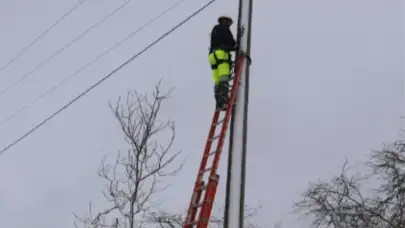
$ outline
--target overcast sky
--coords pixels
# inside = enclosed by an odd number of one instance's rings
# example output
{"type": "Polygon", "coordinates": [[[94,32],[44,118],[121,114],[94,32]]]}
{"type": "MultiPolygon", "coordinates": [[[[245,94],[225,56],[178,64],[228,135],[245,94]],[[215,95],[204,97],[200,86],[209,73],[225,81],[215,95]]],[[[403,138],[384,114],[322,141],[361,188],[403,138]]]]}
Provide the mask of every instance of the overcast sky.
{"type": "MultiPolygon", "coordinates": [[[[257,219],[263,227],[267,227],[283,217],[287,228],[306,227],[290,217],[291,205],[311,180],[328,177],[338,170],[346,156],[354,163],[363,160],[371,149],[378,149],[382,143],[397,139],[403,92],[404,58],[404,3],[400,0],[334,0],[255,0],[253,17],[251,83],[249,109],[248,157],[246,201],[253,206],[260,204],[264,207],[257,219]]],[[[33,134],[0,156],[0,227],[19,228],[72,228],[73,213],[86,214],[88,200],[93,200],[97,209],[106,207],[101,194],[103,182],[97,178],[96,171],[103,156],[127,148],[117,124],[108,107],[108,102],[115,100],[129,89],[147,93],[160,77],[164,77],[164,88],[176,87],[172,99],[164,106],[162,118],[170,117],[176,121],[177,135],[174,151],[181,149],[188,160],[180,175],[170,180],[173,186],[159,197],[165,200],[164,209],[175,212],[187,208],[208,129],[214,103],[210,68],[207,61],[207,52],[210,30],[222,12],[237,16],[237,0],[218,0],[217,2],[33,134]]],[[[0,121],[31,102],[89,61],[174,3],[175,0],[135,1],[5,94],[0,95],[0,121]]],[[[35,125],[191,13],[208,1],[185,1],[181,6],[75,77],[65,85],[18,116],[0,127],[0,148],[4,147],[35,125]]],[[[78,1],[74,0],[56,1],[50,0],[2,0],[0,4],[0,26],[2,33],[0,47],[0,66],[4,65],[24,46],[29,43],[78,1]]],[[[0,71],[0,90],[4,89],[28,72],[49,56],[121,4],[124,0],[87,0],[82,6],[5,70],[0,71]]],[[[216,204],[218,210],[224,201],[226,158],[225,152],[220,167],[222,178],[216,204]]]]}

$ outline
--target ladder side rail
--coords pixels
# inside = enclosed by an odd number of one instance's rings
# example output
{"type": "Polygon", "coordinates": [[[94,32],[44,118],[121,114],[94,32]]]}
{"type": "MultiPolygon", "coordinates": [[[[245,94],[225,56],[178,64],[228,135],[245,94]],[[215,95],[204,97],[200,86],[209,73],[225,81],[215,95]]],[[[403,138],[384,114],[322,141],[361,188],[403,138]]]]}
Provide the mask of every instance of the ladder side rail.
{"type": "MultiPolygon", "coordinates": [[[[202,192],[203,194],[205,182],[203,181],[202,181],[197,185],[196,186],[197,188],[193,193],[194,204],[198,204],[201,200],[202,192]]],[[[191,211],[188,213],[190,214],[188,223],[185,223],[185,227],[188,228],[192,228],[197,215],[198,207],[196,206],[192,206],[191,211]]]]}
{"type": "Polygon", "coordinates": [[[210,212],[208,216],[205,216],[207,214],[203,212],[205,211],[213,209],[212,208],[213,203],[215,199],[217,189],[219,181],[220,176],[218,174],[214,176],[216,177],[210,177],[208,183],[207,189],[206,191],[207,199],[204,199],[204,203],[201,209],[200,214],[197,225],[197,228],[205,228],[209,227],[210,217],[210,212]],[[204,217],[202,217],[202,216],[204,213],[204,217]]]}
{"type": "MultiPolygon", "coordinates": [[[[207,163],[212,145],[212,140],[210,140],[214,137],[216,130],[217,123],[220,115],[219,111],[215,112],[212,120],[211,125],[205,147],[197,177],[192,194],[190,203],[185,223],[185,228],[192,228],[192,225],[187,225],[190,223],[195,219],[196,215],[197,209],[194,209],[196,203],[199,203],[201,197],[198,196],[198,194],[199,188],[203,188],[204,187],[202,182],[203,182],[204,171],[206,168],[207,163]]],[[[199,195],[201,196],[202,191],[199,195]]]]}
{"type": "Polygon", "coordinates": [[[201,209],[198,223],[197,228],[204,228],[208,227],[209,222],[211,214],[212,208],[216,193],[216,189],[218,185],[219,176],[216,173],[219,163],[223,145],[226,137],[226,133],[234,104],[236,99],[237,89],[239,85],[239,77],[245,60],[245,56],[240,56],[237,62],[236,67],[235,75],[231,93],[223,124],[221,130],[220,137],[217,146],[215,156],[214,156],[212,168],[210,172],[208,186],[206,191],[205,191],[202,208],[201,209]]]}

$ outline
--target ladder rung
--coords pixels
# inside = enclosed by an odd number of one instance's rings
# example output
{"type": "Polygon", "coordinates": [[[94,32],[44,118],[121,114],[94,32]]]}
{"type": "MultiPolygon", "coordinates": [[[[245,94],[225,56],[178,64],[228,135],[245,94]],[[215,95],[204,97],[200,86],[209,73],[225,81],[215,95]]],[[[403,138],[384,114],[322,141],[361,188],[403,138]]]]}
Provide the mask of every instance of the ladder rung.
{"type": "MultiPolygon", "coordinates": [[[[209,176],[209,180],[217,181],[219,177],[219,175],[215,175],[213,176],[209,176]]],[[[208,182],[207,185],[211,183],[209,182],[208,182]]]]}
{"type": "Polygon", "coordinates": [[[213,141],[219,138],[220,136],[221,135],[217,135],[213,137],[209,140],[212,141],[213,141]]]}
{"type": "Polygon", "coordinates": [[[223,123],[225,119],[226,118],[220,120],[214,125],[218,125],[223,123]]]}
{"type": "Polygon", "coordinates": [[[211,152],[206,156],[208,157],[213,155],[218,151],[216,150],[215,150],[211,152]]]}
{"type": "Polygon", "coordinates": [[[199,208],[205,203],[212,203],[212,200],[205,200],[207,201],[203,201],[199,203],[194,204],[193,207],[194,208],[199,208]]]}
{"type": "Polygon", "coordinates": [[[199,208],[204,204],[204,200],[203,202],[196,204],[193,205],[193,208],[199,208]]]}
{"type": "Polygon", "coordinates": [[[199,220],[195,220],[195,221],[188,223],[185,225],[190,226],[191,225],[192,226],[197,225],[198,221],[199,220]]]}
{"type": "Polygon", "coordinates": [[[201,186],[196,189],[197,190],[205,190],[206,189],[208,185],[206,184],[205,184],[201,186]]]}
{"type": "Polygon", "coordinates": [[[212,168],[213,167],[208,167],[210,168],[207,168],[201,172],[201,174],[205,173],[211,170],[212,168]]]}

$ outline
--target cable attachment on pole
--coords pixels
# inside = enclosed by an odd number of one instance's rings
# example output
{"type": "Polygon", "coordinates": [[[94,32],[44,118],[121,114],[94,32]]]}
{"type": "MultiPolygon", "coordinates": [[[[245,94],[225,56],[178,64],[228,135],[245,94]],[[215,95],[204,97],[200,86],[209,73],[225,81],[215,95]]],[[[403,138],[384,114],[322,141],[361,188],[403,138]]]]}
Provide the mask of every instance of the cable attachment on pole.
{"type": "Polygon", "coordinates": [[[248,61],[249,65],[251,65],[252,61],[250,56],[246,53],[243,51],[239,50],[239,53],[240,55],[245,57],[248,61]]]}

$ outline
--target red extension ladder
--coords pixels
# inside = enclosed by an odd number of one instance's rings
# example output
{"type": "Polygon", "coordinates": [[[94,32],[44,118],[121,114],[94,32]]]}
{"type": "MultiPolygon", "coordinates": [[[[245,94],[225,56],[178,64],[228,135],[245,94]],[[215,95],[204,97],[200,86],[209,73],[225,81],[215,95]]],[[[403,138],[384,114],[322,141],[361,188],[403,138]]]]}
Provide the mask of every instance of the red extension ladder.
{"type": "Polygon", "coordinates": [[[232,114],[232,110],[235,104],[237,90],[239,83],[239,79],[243,66],[246,61],[246,56],[240,55],[237,59],[233,74],[231,74],[231,81],[233,81],[233,85],[230,85],[230,92],[228,104],[226,111],[215,110],[213,117],[201,162],[191,199],[185,223],[184,224],[184,228],[191,228],[195,227],[200,228],[207,228],[209,224],[213,205],[219,181],[219,176],[217,173],[216,174],[228,127],[232,114]],[[198,219],[197,216],[198,211],[199,213],[198,219]],[[201,200],[203,194],[204,193],[203,199],[201,200]],[[210,148],[216,148],[213,150],[210,148]]]}

